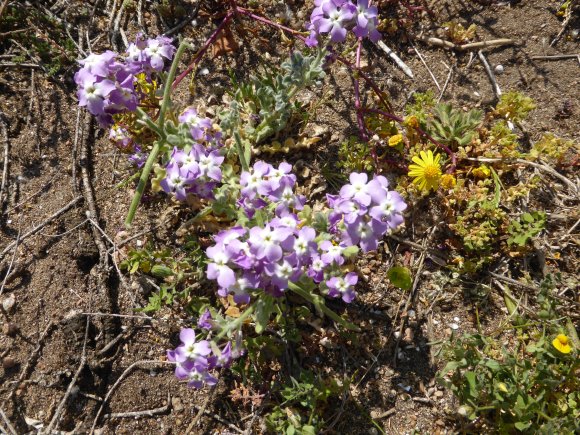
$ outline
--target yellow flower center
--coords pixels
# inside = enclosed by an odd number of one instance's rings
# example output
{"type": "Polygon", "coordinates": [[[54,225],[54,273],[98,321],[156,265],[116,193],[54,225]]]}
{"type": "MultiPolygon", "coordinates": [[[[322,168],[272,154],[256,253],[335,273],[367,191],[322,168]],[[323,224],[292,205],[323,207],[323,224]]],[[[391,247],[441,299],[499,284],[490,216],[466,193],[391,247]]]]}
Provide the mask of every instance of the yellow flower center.
{"type": "Polygon", "coordinates": [[[424,177],[428,180],[435,180],[439,178],[440,174],[440,169],[437,165],[431,164],[429,164],[424,167],[424,177]]]}
{"type": "Polygon", "coordinates": [[[568,343],[568,337],[562,334],[559,334],[557,338],[559,342],[563,345],[567,345],[568,343]]]}

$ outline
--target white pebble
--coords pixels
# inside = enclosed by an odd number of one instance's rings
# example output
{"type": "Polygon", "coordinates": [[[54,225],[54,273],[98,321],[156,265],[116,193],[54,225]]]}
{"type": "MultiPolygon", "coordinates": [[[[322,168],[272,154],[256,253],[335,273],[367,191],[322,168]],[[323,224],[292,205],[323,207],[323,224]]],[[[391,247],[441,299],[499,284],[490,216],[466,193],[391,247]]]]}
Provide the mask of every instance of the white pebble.
{"type": "Polygon", "coordinates": [[[459,322],[461,320],[457,317],[455,317],[452,319],[456,322],[459,322]]]}
{"type": "Polygon", "coordinates": [[[498,65],[495,66],[494,71],[496,74],[500,75],[504,72],[504,68],[503,66],[498,64],[498,65]]]}
{"type": "Polygon", "coordinates": [[[208,68],[204,68],[199,71],[199,75],[205,75],[209,74],[209,70],[208,68]]]}
{"type": "Polygon", "coordinates": [[[456,330],[460,327],[459,326],[457,323],[452,323],[449,325],[451,329],[456,330]]]}

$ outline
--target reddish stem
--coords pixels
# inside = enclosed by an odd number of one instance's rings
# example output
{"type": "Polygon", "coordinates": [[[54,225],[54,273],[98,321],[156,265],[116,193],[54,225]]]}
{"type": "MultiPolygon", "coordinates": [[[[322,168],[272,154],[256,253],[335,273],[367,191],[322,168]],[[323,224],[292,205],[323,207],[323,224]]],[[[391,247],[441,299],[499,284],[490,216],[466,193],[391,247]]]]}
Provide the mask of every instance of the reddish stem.
{"type": "Polygon", "coordinates": [[[231,20],[234,15],[234,11],[229,11],[224,18],[220,24],[206,41],[203,47],[199,50],[194,59],[190,64],[174,81],[172,85],[172,89],[175,89],[178,85],[189,73],[195,69],[197,65],[200,61],[205,53],[208,49],[215,41],[221,32],[231,20]]]}
{"type": "Polygon", "coordinates": [[[307,41],[305,37],[301,35],[301,32],[295,30],[272,21],[264,17],[254,14],[250,10],[237,6],[236,11],[241,14],[245,15],[255,20],[263,23],[277,28],[287,32],[291,34],[298,39],[304,42],[307,41]]]}

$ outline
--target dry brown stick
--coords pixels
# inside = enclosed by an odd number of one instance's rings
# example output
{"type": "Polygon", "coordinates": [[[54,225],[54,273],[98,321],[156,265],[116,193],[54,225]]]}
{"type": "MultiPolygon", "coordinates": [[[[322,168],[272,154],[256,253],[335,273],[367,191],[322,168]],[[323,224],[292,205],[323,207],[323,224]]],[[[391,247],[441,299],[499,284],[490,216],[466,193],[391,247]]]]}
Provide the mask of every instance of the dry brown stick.
{"type": "Polygon", "coordinates": [[[32,353],[28,356],[28,360],[25,366],[22,370],[18,379],[14,383],[11,388],[10,392],[2,404],[9,402],[12,398],[15,392],[18,387],[23,381],[28,374],[32,366],[36,361],[38,357],[43,346],[45,340],[55,326],[54,322],[50,322],[45,329],[39,338],[37,346],[32,353]]]}
{"type": "Polygon", "coordinates": [[[156,415],[163,414],[169,411],[171,407],[171,399],[169,393],[167,399],[167,404],[161,407],[148,410],[117,413],[105,414],[103,417],[104,419],[125,418],[152,417],[156,415]]]}
{"type": "Polygon", "coordinates": [[[2,418],[7,427],[9,432],[13,435],[17,435],[17,433],[15,429],[6,415],[3,409],[1,407],[0,409],[0,415],[2,418]]]}
{"type": "Polygon", "coordinates": [[[449,73],[446,80],[444,85],[437,100],[437,102],[438,104],[441,100],[445,92],[446,91],[453,73],[453,67],[450,67],[449,69],[449,73]]]}
{"type": "Polygon", "coordinates": [[[530,59],[535,60],[554,60],[569,59],[580,58],[580,53],[576,54],[556,55],[536,56],[531,56],[530,59]]]}
{"type": "Polygon", "coordinates": [[[91,117],[85,117],[85,121],[83,129],[83,139],[81,142],[80,165],[83,184],[83,195],[87,204],[87,217],[92,224],[91,227],[94,241],[99,251],[100,259],[100,265],[104,274],[108,269],[108,258],[107,249],[99,231],[100,229],[98,222],[98,215],[94,197],[92,185],[90,181],[88,166],[89,165],[88,150],[89,142],[88,137],[91,117]]]}
{"type": "Polygon", "coordinates": [[[9,1],[10,0],[4,0],[0,6],[0,18],[2,17],[4,10],[9,1]]]}
{"type": "Polygon", "coordinates": [[[482,50],[478,51],[478,55],[483,65],[492,84],[492,87],[495,95],[498,99],[501,97],[502,93],[500,88],[495,78],[495,76],[489,64],[482,51],[480,51],[482,50]]]}
{"type": "Polygon", "coordinates": [[[90,430],[90,434],[94,434],[95,428],[97,424],[105,405],[108,401],[113,393],[123,380],[136,368],[142,365],[147,365],[151,364],[160,365],[175,365],[172,363],[167,361],[147,360],[140,360],[142,361],[137,361],[130,365],[121,375],[109,390],[106,395],[96,415],[90,430]]]}
{"type": "Polygon", "coordinates": [[[11,68],[29,68],[42,69],[42,66],[38,64],[28,63],[7,62],[3,62],[5,63],[0,63],[0,67],[11,68]]]}
{"type": "Polygon", "coordinates": [[[9,141],[6,123],[5,124],[4,117],[4,113],[0,111],[0,127],[5,146],[4,147],[4,160],[3,164],[2,177],[0,187],[0,210],[4,208],[4,191],[6,187],[8,175],[9,161],[9,141]]]}
{"type": "Polygon", "coordinates": [[[506,45],[511,45],[515,43],[515,41],[511,39],[504,38],[486,41],[477,42],[460,45],[455,44],[452,42],[438,38],[432,37],[425,37],[419,36],[415,38],[423,42],[433,45],[449,49],[464,51],[476,49],[495,47],[506,45]]]}
{"type": "MultiPolygon", "coordinates": [[[[81,196],[77,196],[65,206],[54,213],[48,218],[41,223],[29,230],[20,237],[20,241],[22,241],[36,233],[44,227],[69,210],[84,198],[81,196]]],[[[12,250],[16,244],[16,240],[7,246],[0,254],[0,262],[8,252],[12,250]]]]}
{"type": "Polygon", "coordinates": [[[433,73],[427,64],[420,52],[419,52],[415,46],[413,46],[413,48],[421,61],[427,70],[438,89],[440,91],[441,91],[441,87],[438,82],[433,73]]]}

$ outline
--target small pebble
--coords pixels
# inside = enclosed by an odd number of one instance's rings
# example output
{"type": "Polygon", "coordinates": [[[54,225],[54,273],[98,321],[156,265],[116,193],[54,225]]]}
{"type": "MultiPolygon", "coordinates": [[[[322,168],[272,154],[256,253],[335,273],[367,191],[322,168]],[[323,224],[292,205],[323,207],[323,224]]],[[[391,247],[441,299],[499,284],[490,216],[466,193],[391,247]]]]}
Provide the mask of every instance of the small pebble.
{"type": "Polygon", "coordinates": [[[459,329],[459,325],[456,323],[452,323],[449,325],[451,329],[455,330],[459,329]]]}
{"type": "Polygon", "coordinates": [[[455,317],[453,318],[454,322],[459,322],[460,321],[459,317],[455,317]]]}
{"type": "Polygon", "coordinates": [[[8,357],[8,356],[3,359],[2,364],[3,368],[6,370],[14,367],[17,363],[12,357],[8,357]]]}
{"type": "Polygon", "coordinates": [[[2,305],[3,309],[7,312],[11,312],[15,304],[15,297],[13,293],[8,296],[2,301],[2,305]]]}
{"type": "Polygon", "coordinates": [[[496,65],[494,69],[494,72],[499,75],[503,74],[504,70],[504,67],[501,65],[496,65]]]}

